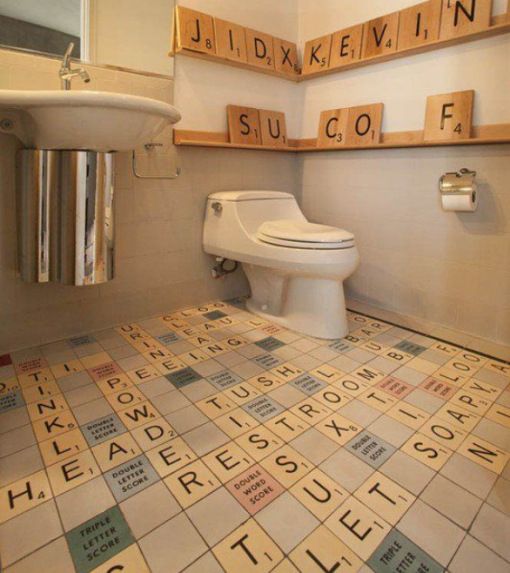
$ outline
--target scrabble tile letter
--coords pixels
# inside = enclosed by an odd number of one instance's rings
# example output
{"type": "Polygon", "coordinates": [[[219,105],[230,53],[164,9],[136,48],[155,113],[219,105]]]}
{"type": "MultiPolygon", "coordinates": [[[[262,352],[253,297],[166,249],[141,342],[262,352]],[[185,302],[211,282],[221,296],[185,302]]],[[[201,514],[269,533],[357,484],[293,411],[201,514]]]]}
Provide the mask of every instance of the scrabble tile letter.
{"type": "Polygon", "coordinates": [[[256,145],[261,144],[259,117],[259,111],[255,108],[244,107],[229,105],[227,108],[227,112],[229,132],[230,142],[233,143],[256,145]]]}
{"type": "Polygon", "coordinates": [[[303,74],[307,74],[326,69],[329,67],[331,44],[332,36],[329,35],[306,42],[305,47],[303,66],[303,74]]]}
{"type": "Polygon", "coordinates": [[[330,61],[330,68],[339,68],[347,64],[360,59],[361,55],[363,35],[363,24],[338,31],[332,35],[332,39],[330,61]]]}
{"type": "Polygon", "coordinates": [[[214,22],[215,35],[217,47],[217,55],[228,60],[244,62],[247,62],[247,55],[245,29],[241,26],[215,17],[214,22]]]}
{"type": "Polygon", "coordinates": [[[177,9],[177,29],[178,49],[182,48],[205,53],[216,53],[213,18],[206,14],[179,6],[177,9]]]}
{"type": "Polygon", "coordinates": [[[365,24],[363,43],[362,57],[366,58],[395,52],[397,48],[397,42],[399,19],[399,13],[395,12],[370,21],[365,24]]]}
{"type": "Polygon", "coordinates": [[[425,141],[436,140],[449,140],[468,139],[471,135],[473,103],[474,103],[474,90],[431,96],[427,98],[427,104],[425,121],[424,138],[425,141]]]}
{"type": "Polygon", "coordinates": [[[317,145],[320,148],[333,148],[345,146],[346,141],[346,131],[348,115],[348,109],[336,109],[321,112],[319,126],[317,145]]]}
{"type": "Polygon", "coordinates": [[[277,38],[274,38],[273,42],[274,46],[275,68],[277,71],[293,75],[300,73],[300,69],[298,57],[298,53],[296,44],[277,38]]]}
{"type": "Polygon", "coordinates": [[[400,11],[400,15],[398,39],[398,50],[404,50],[429,43],[438,39],[441,15],[442,0],[429,0],[400,11]]]}
{"type": "Polygon", "coordinates": [[[444,0],[442,13],[440,39],[447,39],[461,36],[467,34],[474,33],[486,29],[490,26],[490,22],[492,10],[492,0],[444,0]]]}
{"type": "Polygon", "coordinates": [[[356,146],[373,145],[380,142],[383,111],[383,103],[369,105],[349,108],[346,133],[346,144],[349,146],[356,146]]]}
{"type": "Polygon", "coordinates": [[[287,138],[285,114],[280,112],[264,110],[259,110],[260,128],[262,144],[275,147],[287,147],[288,143],[287,138]]]}
{"type": "Polygon", "coordinates": [[[273,70],[275,69],[274,58],[273,37],[267,34],[246,28],[246,39],[248,63],[258,67],[273,70]]]}

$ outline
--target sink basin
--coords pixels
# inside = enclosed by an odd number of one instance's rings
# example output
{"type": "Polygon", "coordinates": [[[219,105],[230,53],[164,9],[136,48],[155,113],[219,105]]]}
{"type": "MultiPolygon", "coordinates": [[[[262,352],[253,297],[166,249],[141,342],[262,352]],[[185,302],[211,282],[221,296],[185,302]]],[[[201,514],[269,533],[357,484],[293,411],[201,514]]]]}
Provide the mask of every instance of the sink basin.
{"type": "Polygon", "coordinates": [[[26,148],[51,149],[66,149],[100,151],[128,151],[149,142],[166,127],[179,121],[181,117],[180,113],[171,105],[149,98],[115,93],[92,91],[34,91],[0,90],[0,132],[16,135],[26,148]]]}

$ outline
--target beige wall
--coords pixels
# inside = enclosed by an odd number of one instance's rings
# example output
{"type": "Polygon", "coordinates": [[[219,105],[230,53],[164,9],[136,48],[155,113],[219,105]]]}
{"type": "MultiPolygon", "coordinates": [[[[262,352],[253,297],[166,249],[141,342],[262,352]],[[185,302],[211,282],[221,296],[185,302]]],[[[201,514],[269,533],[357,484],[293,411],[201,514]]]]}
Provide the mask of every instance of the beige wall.
{"type": "MultiPolygon", "coordinates": [[[[201,252],[202,219],[206,196],[212,192],[225,189],[254,188],[274,188],[292,192],[300,186],[292,154],[261,153],[241,151],[180,149],[176,160],[168,133],[159,138],[166,146],[156,161],[142,161],[140,167],[146,173],[171,172],[179,162],[183,173],[177,181],[140,181],[131,175],[129,154],[117,154],[117,278],[109,284],[89,287],[69,287],[52,284],[25,284],[16,277],[15,182],[15,154],[18,144],[14,137],[0,134],[0,353],[172,310],[214,298],[224,298],[248,292],[245,280],[241,272],[222,281],[214,281],[209,274],[212,259],[201,252]]],[[[58,61],[0,50],[0,89],[58,89],[58,61]]],[[[172,101],[172,80],[127,73],[88,66],[92,80],[87,89],[116,91],[151,97],[165,101],[172,101]]],[[[77,81],[73,88],[83,88],[77,81]]]]}
{"type": "Polygon", "coordinates": [[[172,0],[150,0],[145,2],[140,0],[90,0],[90,61],[99,64],[114,65],[142,71],[173,75],[173,59],[169,58],[171,33],[170,24],[172,20],[174,3],[172,0]]]}
{"type": "MultiPolygon", "coordinates": [[[[305,214],[312,220],[347,228],[355,232],[361,253],[361,267],[347,284],[350,298],[510,345],[510,145],[491,146],[326,153],[301,155],[303,174],[302,194],[305,214]],[[481,189],[479,210],[475,213],[446,213],[440,208],[437,184],[440,175],[464,167],[477,170],[481,189]]],[[[320,110],[380,101],[385,104],[383,129],[387,131],[422,130],[427,95],[469,89],[476,89],[475,124],[510,123],[510,37],[506,35],[346,72],[306,82],[303,107],[303,137],[315,137],[320,110]]],[[[300,40],[310,39],[416,3],[412,0],[345,0],[340,4],[334,0],[300,0],[300,40]]],[[[496,1],[494,13],[500,13],[507,3],[496,1]]]]}

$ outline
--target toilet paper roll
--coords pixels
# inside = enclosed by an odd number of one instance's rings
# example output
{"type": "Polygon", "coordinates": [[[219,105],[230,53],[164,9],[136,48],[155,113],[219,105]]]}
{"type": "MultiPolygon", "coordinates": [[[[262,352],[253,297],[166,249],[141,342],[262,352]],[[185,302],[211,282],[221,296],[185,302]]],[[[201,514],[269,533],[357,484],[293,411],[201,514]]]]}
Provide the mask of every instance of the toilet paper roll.
{"type": "Polygon", "coordinates": [[[445,194],[441,196],[442,205],[443,211],[475,212],[478,206],[478,192],[474,192],[470,194],[445,194]]]}

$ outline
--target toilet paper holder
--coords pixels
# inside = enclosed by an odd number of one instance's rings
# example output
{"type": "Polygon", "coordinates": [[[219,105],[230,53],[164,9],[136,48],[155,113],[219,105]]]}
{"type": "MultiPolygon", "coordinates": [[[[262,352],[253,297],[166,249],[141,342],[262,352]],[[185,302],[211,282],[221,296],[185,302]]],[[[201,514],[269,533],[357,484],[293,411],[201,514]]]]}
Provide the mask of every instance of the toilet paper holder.
{"type": "Polygon", "coordinates": [[[439,180],[439,190],[442,195],[471,195],[474,202],[476,200],[477,184],[475,179],[477,172],[463,167],[459,172],[455,172],[445,173],[439,180]]]}

